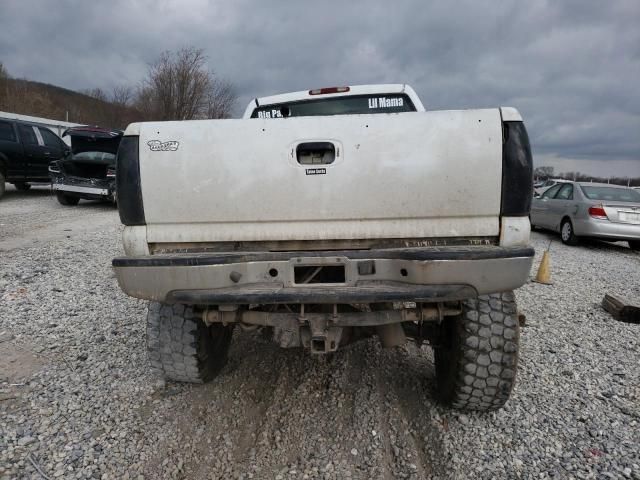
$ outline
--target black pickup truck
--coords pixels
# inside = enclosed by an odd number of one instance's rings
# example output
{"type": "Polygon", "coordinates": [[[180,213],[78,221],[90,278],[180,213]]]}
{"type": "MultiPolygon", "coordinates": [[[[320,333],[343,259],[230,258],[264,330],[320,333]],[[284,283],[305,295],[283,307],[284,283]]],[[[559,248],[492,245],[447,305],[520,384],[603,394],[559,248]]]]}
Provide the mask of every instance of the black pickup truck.
{"type": "Polygon", "coordinates": [[[13,183],[18,190],[26,190],[30,188],[30,182],[50,182],[48,167],[50,162],[64,157],[70,153],[70,148],[55,134],[50,129],[15,120],[0,119],[0,198],[5,192],[5,183],[13,183]]]}

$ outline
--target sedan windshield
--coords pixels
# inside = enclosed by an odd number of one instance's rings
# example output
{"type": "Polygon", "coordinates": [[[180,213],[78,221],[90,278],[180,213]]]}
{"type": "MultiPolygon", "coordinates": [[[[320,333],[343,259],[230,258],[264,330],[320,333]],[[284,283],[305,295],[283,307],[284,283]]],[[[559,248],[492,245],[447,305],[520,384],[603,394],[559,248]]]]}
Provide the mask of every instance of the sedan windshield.
{"type": "Polygon", "coordinates": [[[608,201],[615,201],[640,203],[640,192],[634,190],[629,188],[601,187],[603,186],[585,186],[581,185],[581,189],[586,197],[591,200],[608,201]]]}

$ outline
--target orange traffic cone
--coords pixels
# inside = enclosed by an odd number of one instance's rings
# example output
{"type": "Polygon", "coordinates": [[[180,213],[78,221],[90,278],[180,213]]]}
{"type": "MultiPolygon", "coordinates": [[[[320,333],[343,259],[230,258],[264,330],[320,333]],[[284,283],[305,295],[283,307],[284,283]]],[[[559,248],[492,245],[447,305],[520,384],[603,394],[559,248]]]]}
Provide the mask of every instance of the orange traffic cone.
{"type": "Polygon", "coordinates": [[[542,260],[539,267],[535,281],[535,282],[547,285],[552,285],[550,267],[549,252],[547,249],[543,254],[542,260]]]}

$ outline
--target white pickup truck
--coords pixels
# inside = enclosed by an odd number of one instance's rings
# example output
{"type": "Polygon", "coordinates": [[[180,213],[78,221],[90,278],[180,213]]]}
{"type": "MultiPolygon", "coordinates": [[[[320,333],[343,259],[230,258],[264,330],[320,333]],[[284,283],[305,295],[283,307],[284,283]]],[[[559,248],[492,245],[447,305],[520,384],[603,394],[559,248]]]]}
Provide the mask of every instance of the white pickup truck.
{"type": "Polygon", "coordinates": [[[174,381],[202,382],[211,379],[225,362],[233,328],[266,329],[282,347],[303,347],[315,354],[326,354],[363,337],[378,336],[384,347],[427,342],[435,349],[437,395],[445,404],[464,409],[487,410],[501,407],[510,395],[516,376],[519,336],[514,290],[527,282],[534,253],[529,244],[529,213],[532,194],[532,161],[528,137],[520,114],[512,108],[447,111],[426,111],[411,86],[396,84],[327,88],[254,99],[241,119],[137,123],[127,127],[117,157],[117,194],[126,256],[112,260],[119,283],[126,294],[150,301],[147,319],[147,346],[152,367],[174,381]]]}

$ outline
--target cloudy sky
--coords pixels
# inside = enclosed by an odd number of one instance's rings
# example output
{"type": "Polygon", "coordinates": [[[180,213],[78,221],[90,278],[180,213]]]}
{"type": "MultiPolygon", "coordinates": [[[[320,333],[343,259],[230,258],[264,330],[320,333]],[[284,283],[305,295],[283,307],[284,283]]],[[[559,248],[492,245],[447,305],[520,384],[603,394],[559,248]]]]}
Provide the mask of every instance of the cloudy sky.
{"type": "Polygon", "coordinates": [[[104,2],[59,0],[55,1],[0,0],[0,58],[11,75],[77,89],[100,87],[108,90],[118,85],[137,85],[160,52],[192,45],[206,50],[211,70],[235,84],[239,98],[237,114],[255,96],[326,86],[366,83],[409,83],[415,88],[428,109],[451,109],[507,105],[519,108],[528,126],[537,165],[554,165],[558,171],[578,170],[597,175],[640,175],[640,0],[506,1],[428,2],[421,0],[367,2],[331,1],[192,1],[128,0],[104,2]]]}

